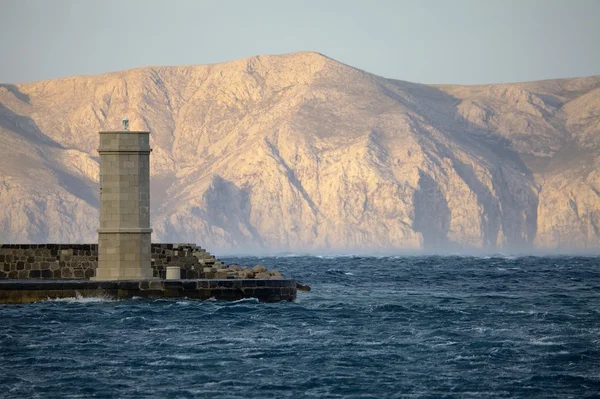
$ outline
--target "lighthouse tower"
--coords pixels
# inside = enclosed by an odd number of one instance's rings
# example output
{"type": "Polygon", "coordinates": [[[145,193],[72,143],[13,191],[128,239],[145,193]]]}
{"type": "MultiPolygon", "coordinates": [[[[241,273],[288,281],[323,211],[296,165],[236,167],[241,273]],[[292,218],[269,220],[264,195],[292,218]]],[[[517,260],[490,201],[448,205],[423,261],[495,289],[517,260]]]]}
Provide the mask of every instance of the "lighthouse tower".
{"type": "Polygon", "coordinates": [[[98,151],[100,155],[100,222],[98,232],[98,265],[94,280],[134,280],[149,279],[153,277],[151,265],[150,191],[150,180],[149,157],[151,150],[149,144],[149,131],[129,131],[129,122],[125,117],[122,131],[100,131],[100,145],[98,151]]]}

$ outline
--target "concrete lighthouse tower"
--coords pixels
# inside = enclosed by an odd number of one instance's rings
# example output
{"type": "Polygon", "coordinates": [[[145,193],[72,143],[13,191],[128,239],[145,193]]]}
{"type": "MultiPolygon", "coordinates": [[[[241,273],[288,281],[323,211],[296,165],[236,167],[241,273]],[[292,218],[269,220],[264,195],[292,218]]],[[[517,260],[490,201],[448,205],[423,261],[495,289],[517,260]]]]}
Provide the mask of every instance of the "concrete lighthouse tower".
{"type": "Polygon", "coordinates": [[[100,145],[98,151],[100,155],[100,223],[98,231],[98,265],[94,280],[132,280],[149,279],[153,277],[151,265],[150,190],[149,179],[150,175],[149,162],[149,155],[151,151],[149,144],[149,131],[129,131],[129,121],[125,117],[122,131],[100,131],[100,145]]]}

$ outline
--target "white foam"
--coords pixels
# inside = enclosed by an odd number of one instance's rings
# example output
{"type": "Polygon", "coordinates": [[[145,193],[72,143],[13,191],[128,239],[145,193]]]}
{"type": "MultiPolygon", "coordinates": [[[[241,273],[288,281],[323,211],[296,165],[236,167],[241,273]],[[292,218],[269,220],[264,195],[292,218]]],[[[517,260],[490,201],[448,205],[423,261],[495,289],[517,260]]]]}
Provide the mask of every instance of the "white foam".
{"type": "Polygon", "coordinates": [[[103,295],[98,296],[94,296],[86,297],[82,296],[79,292],[76,292],[76,297],[56,298],[48,298],[44,301],[55,302],[80,303],[92,303],[111,302],[115,300],[103,295]]]}
{"type": "Polygon", "coordinates": [[[553,337],[546,337],[548,338],[543,338],[530,340],[530,344],[537,346],[550,346],[563,345],[566,343],[562,342],[557,342],[545,340],[553,337]]]}
{"type": "Polygon", "coordinates": [[[273,330],[283,331],[283,329],[278,326],[273,324],[265,323],[264,326],[267,329],[275,329],[273,330]]]}
{"type": "Polygon", "coordinates": [[[230,302],[233,303],[259,303],[259,300],[256,298],[244,298],[230,302]]]}
{"type": "Polygon", "coordinates": [[[478,356],[474,355],[465,355],[467,356],[458,355],[453,358],[453,360],[473,360],[478,358],[478,356]]]}
{"type": "Polygon", "coordinates": [[[168,356],[170,357],[179,360],[188,360],[192,358],[192,356],[186,355],[171,355],[173,356],[168,356]]]}
{"type": "Polygon", "coordinates": [[[316,330],[308,329],[307,331],[309,336],[316,336],[327,335],[331,333],[331,331],[327,330],[316,330]]]}
{"type": "Polygon", "coordinates": [[[449,342],[445,342],[433,344],[430,346],[435,347],[440,347],[456,345],[459,343],[455,341],[447,341],[449,342]]]}

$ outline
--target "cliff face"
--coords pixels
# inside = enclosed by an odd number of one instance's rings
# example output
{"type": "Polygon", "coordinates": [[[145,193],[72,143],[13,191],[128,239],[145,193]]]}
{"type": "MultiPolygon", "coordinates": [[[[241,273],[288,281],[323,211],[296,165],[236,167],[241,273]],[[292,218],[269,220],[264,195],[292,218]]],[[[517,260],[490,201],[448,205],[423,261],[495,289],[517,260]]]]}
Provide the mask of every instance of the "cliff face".
{"type": "Polygon", "coordinates": [[[433,251],[459,248],[509,249],[556,248],[600,248],[600,77],[488,86],[429,86],[380,78],[314,53],[298,53],[280,56],[256,57],[223,64],[203,66],[145,68],[122,72],[15,85],[0,85],[0,239],[5,242],[29,241],[92,242],[97,238],[98,130],[119,128],[121,118],[127,114],[134,128],[151,130],[152,215],[155,240],[193,242],[215,249],[342,251],[425,248],[433,251]]]}

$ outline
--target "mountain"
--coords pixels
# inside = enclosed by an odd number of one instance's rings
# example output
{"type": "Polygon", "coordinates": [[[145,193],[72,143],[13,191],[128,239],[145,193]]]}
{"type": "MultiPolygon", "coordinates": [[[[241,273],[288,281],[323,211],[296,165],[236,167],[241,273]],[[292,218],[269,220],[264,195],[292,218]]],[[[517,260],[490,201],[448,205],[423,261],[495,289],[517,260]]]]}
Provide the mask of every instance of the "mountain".
{"type": "Polygon", "coordinates": [[[98,212],[98,130],[119,129],[122,117],[129,116],[132,129],[151,130],[152,215],[155,241],[195,242],[214,250],[289,251],[345,251],[418,249],[441,251],[463,248],[488,250],[599,249],[600,241],[600,76],[524,83],[473,86],[429,85],[386,79],[343,64],[317,53],[304,52],[277,56],[261,56],[215,65],[142,68],[128,71],[12,85],[0,84],[0,240],[4,242],[95,242],[98,212]]]}

